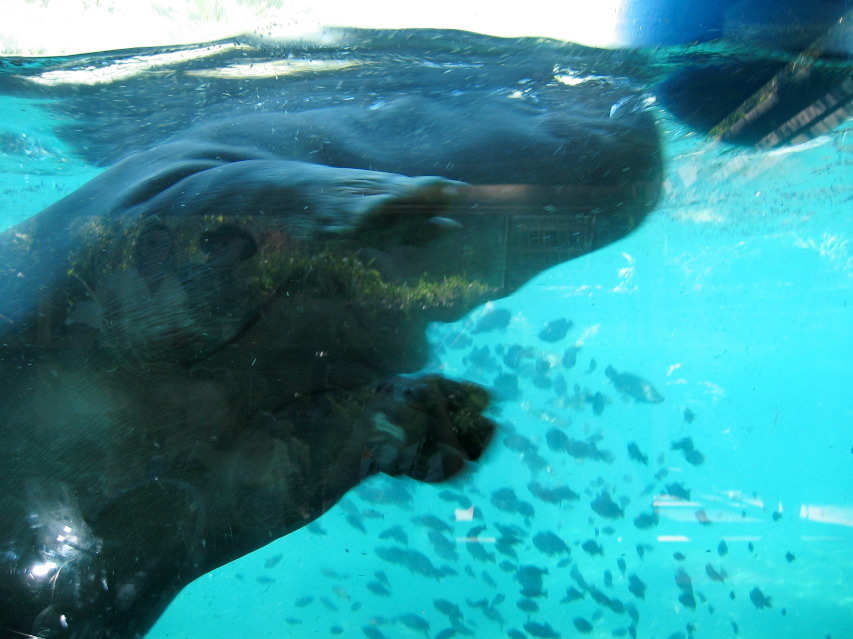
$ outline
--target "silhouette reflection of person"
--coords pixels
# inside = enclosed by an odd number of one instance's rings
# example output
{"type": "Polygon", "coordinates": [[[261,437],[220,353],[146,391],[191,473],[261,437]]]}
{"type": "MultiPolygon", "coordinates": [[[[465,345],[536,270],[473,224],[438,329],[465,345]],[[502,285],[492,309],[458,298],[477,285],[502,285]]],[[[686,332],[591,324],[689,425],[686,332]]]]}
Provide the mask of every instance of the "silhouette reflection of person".
{"type": "Polygon", "coordinates": [[[141,349],[148,350],[181,340],[191,324],[191,319],[186,307],[187,294],[177,276],[174,240],[170,229],[159,221],[151,221],[142,229],[133,247],[131,263],[126,269],[115,273],[106,281],[103,313],[106,329],[120,348],[141,349]]]}

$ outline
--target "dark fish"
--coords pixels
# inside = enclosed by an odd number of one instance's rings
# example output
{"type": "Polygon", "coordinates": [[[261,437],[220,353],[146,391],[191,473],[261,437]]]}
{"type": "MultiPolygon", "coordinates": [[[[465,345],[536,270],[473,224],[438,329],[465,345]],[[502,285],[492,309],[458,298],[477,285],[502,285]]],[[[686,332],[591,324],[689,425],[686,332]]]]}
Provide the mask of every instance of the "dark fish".
{"type": "Polygon", "coordinates": [[[399,616],[399,619],[404,625],[413,630],[418,632],[422,632],[426,635],[428,635],[430,626],[429,622],[425,620],[422,616],[412,613],[407,613],[399,616]]]}
{"type": "Polygon", "coordinates": [[[747,547],[750,552],[750,553],[754,553],[754,544],[751,540],[749,543],[748,541],[747,547]]]}
{"type": "Polygon", "coordinates": [[[659,521],[659,515],[653,509],[652,511],[639,514],[634,520],[634,525],[639,529],[647,529],[658,525],[659,521]]]}
{"type": "Polygon", "coordinates": [[[625,558],[621,557],[617,559],[617,565],[620,571],[620,572],[624,577],[624,575],[626,571],[626,563],[625,558]]]}
{"type": "Polygon", "coordinates": [[[597,444],[598,436],[594,436],[585,441],[567,439],[565,449],[568,454],[577,459],[588,458],[603,461],[610,464],[613,460],[613,455],[610,451],[598,449],[597,444]]]}
{"type": "Polygon", "coordinates": [[[512,400],[519,397],[520,393],[517,375],[508,373],[502,373],[495,378],[492,383],[492,387],[496,393],[505,400],[512,400]]]}
{"type": "Polygon", "coordinates": [[[705,571],[708,577],[713,581],[723,583],[728,574],[723,570],[718,571],[709,563],[705,566],[705,571]]]}
{"type": "Polygon", "coordinates": [[[569,444],[569,437],[559,429],[554,428],[547,431],[545,436],[546,438],[546,442],[550,450],[557,452],[566,450],[569,444]]]}
{"type": "Polygon", "coordinates": [[[486,344],[480,348],[475,346],[470,350],[466,360],[471,365],[480,368],[494,368],[495,360],[490,356],[491,350],[486,344]]]}
{"type": "Polygon", "coordinates": [[[264,564],[264,568],[268,569],[273,568],[280,562],[283,556],[282,554],[278,554],[265,560],[264,564]]]}
{"type": "Polygon", "coordinates": [[[379,547],[375,549],[377,556],[386,561],[406,567],[411,572],[438,579],[444,575],[434,566],[427,556],[418,551],[398,548],[399,547],[379,547]]]}
{"type": "Polygon", "coordinates": [[[379,629],[372,626],[362,626],[362,633],[370,639],[387,639],[386,635],[383,634],[379,629]]]}
{"type": "Polygon", "coordinates": [[[690,591],[683,591],[678,598],[681,603],[688,608],[692,609],[696,609],[696,603],[694,595],[691,589],[690,591]]]}
{"type": "Polygon", "coordinates": [[[384,572],[380,570],[373,573],[377,580],[387,586],[391,586],[387,576],[384,572]]]}
{"type": "Polygon", "coordinates": [[[451,618],[461,618],[462,614],[458,605],[445,599],[435,599],[433,602],[434,607],[441,613],[451,618]]]}
{"type": "Polygon", "coordinates": [[[563,485],[559,485],[548,488],[537,482],[533,481],[527,485],[528,490],[536,497],[544,502],[560,504],[564,501],[573,501],[579,499],[579,495],[567,486],[563,485]]]}
{"type": "Polygon", "coordinates": [[[611,570],[605,570],[603,574],[603,578],[605,586],[612,589],[613,583],[613,576],[611,570]]]}
{"type": "Polygon", "coordinates": [[[470,332],[474,334],[493,331],[497,329],[502,329],[508,326],[511,320],[511,314],[509,310],[505,309],[494,309],[483,314],[470,332]]]}
{"type": "Polygon", "coordinates": [[[754,606],[758,609],[770,608],[772,605],[771,597],[765,596],[759,588],[755,586],[750,593],[750,599],[754,606]]]}
{"type": "Polygon", "coordinates": [[[636,551],[640,559],[643,559],[644,555],[647,550],[649,551],[654,549],[654,547],[647,544],[641,544],[636,544],[636,551]]]}
{"type": "Polygon", "coordinates": [[[505,623],[504,619],[497,608],[490,605],[483,610],[484,616],[491,621],[500,625],[501,627],[505,623]]]}
{"type": "Polygon", "coordinates": [[[781,512],[775,511],[772,514],[772,518],[774,522],[777,522],[781,520],[783,516],[781,512]]]}
{"type": "Polygon", "coordinates": [[[408,535],[399,524],[387,529],[379,534],[379,539],[385,540],[386,539],[391,539],[402,544],[408,544],[408,535]]]}
{"type": "Polygon", "coordinates": [[[531,599],[525,598],[516,602],[516,606],[521,610],[529,614],[539,611],[539,607],[537,603],[531,599]]]}
{"type": "Polygon", "coordinates": [[[685,488],[681,483],[670,483],[665,486],[667,493],[672,496],[676,497],[685,501],[690,501],[690,490],[685,488]]]}
{"type": "Polygon", "coordinates": [[[562,374],[558,373],[554,376],[554,382],[553,386],[556,394],[561,397],[566,395],[568,390],[567,382],[565,378],[562,374]]]}
{"type": "Polygon", "coordinates": [[[499,542],[511,547],[522,542],[522,537],[526,537],[526,532],[517,526],[511,525],[505,525],[497,523],[495,525],[500,534],[499,542]]]}
{"type": "Polygon", "coordinates": [[[491,503],[497,508],[505,512],[515,512],[519,501],[513,490],[510,488],[503,488],[492,492],[491,499],[491,503]]]}
{"type": "Polygon", "coordinates": [[[593,396],[591,402],[592,404],[593,414],[597,416],[601,415],[607,403],[607,398],[601,392],[596,392],[593,396]]]}
{"type": "Polygon", "coordinates": [[[686,423],[692,423],[697,415],[688,407],[683,411],[683,418],[686,423]]]}
{"type": "Polygon", "coordinates": [[[629,575],[629,582],[628,589],[631,594],[640,599],[645,599],[645,592],[647,587],[645,583],[641,580],[635,574],[629,575]]]}
{"type": "Polygon", "coordinates": [[[683,568],[680,568],[675,576],[675,582],[678,587],[682,590],[688,591],[692,591],[692,581],[690,577],[683,568]]]}
{"type": "Polygon", "coordinates": [[[557,638],[561,635],[557,632],[547,623],[543,624],[531,621],[524,624],[524,629],[530,634],[535,637],[548,639],[549,638],[557,638]]]}
{"type": "Polygon", "coordinates": [[[664,401],[664,397],[647,381],[631,373],[619,373],[609,364],[605,370],[605,374],[611,381],[616,389],[622,393],[631,397],[637,402],[650,403],[660,403],[664,401]]]}
{"type": "Polygon", "coordinates": [[[323,605],[327,609],[334,612],[339,611],[339,607],[332,602],[329,598],[324,596],[325,597],[320,597],[320,601],[323,605]]]}
{"type": "Polygon", "coordinates": [[[569,554],[570,550],[566,543],[558,536],[552,532],[548,531],[545,531],[535,534],[532,540],[534,546],[541,552],[549,556],[564,554],[569,554]]]}
{"type": "Polygon", "coordinates": [[[377,581],[369,581],[366,586],[370,591],[377,595],[382,596],[390,596],[390,590],[383,584],[377,581]]]}
{"type": "Polygon", "coordinates": [[[314,596],[303,596],[294,601],[294,606],[298,608],[302,608],[307,606],[311,604],[314,600],[314,596]]]}
{"type": "Polygon", "coordinates": [[[644,465],[648,465],[648,456],[643,454],[636,443],[632,441],[633,442],[628,443],[627,448],[630,460],[636,461],[644,465]]]}
{"type": "Polygon", "coordinates": [[[570,571],[570,575],[580,588],[586,591],[589,587],[587,583],[576,565],[573,565],[570,571]]]}
{"type": "Polygon", "coordinates": [[[712,523],[706,512],[702,509],[695,511],[694,515],[697,521],[704,526],[708,526],[712,523]]]}
{"type": "Polygon", "coordinates": [[[450,639],[457,634],[457,630],[451,627],[450,628],[446,628],[442,630],[435,635],[434,639],[450,639]]]}
{"type": "Polygon", "coordinates": [[[449,524],[433,515],[428,514],[426,515],[421,515],[412,517],[411,522],[428,527],[436,531],[444,533],[452,533],[453,529],[449,524]]]}
{"type": "Polygon", "coordinates": [[[561,601],[561,603],[571,603],[585,598],[584,594],[575,588],[571,587],[566,590],[566,595],[561,601]]]}
{"type": "Polygon", "coordinates": [[[674,551],[673,556],[677,561],[681,562],[685,560],[687,556],[683,553],[679,552],[675,552],[674,551]]]}
{"type": "Polygon", "coordinates": [[[536,373],[542,374],[546,374],[552,367],[550,358],[546,356],[540,356],[535,362],[534,366],[536,373]]]}
{"type": "Polygon", "coordinates": [[[481,576],[482,581],[489,587],[496,588],[498,584],[494,580],[486,571],[482,571],[481,576]]]}
{"type": "Polygon", "coordinates": [[[538,335],[539,339],[546,342],[554,343],[563,339],[571,328],[573,324],[572,322],[564,318],[560,318],[548,322],[538,335]]]}
{"type": "Polygon", "coordinates": [[[587,540],[581,544],[582,549],[592,556],[598,555],[603,556],[603,549],[596,541],[592,540],[587,540]]]}
{"type": "Polygon", "coordinates": [[[695,448],[692,438],[687,437],[671,443],[671,450],[681,450],[686,461],[693,465],[701,465],[704,461],[704,455],[695,448]]]}
{"type": "Polygon", "coordinates": [[[551,379],[545,375],[541,374],[538,374],[531,378],[533,385],[538,388],[543,390],[547,390],[551,388],[553,383],[551,379]]]}
{"type": "Polygon", "coordinates": [[[454,562],[458,561],[457,547],[455,543],[451,541],[441,533],[435,530],[431,530],[428,534],[428,538],[434,549],[437,555],[446,561],[450,562],[454,562]]]}
{"type": "Polygon", "coordinates": [[[345,516],[345,521],[351,525],[351,526],[364,534],[368,533],[362,521],[361,515],[358,513],[352,513],[345,516]]]}
{"type": "Polygon", "coordinates": [[[592,624],[588,621],[582,617],[575,617],[573,620],[573,624],[580,633],[585,634],[589,634],[592,632],[593,628],[592,624]]]}
{"type": "Polygon", "coordinates": [[[473,504],[468,497],[460,493],[449,490],[443,490],[438,495],[442,500],[459,504],[463,508],[469,508],[473,504]]]}
{"type": "Polygon", "coordinates": [[[725,541],[721,540],[718,545],[717,550],[719,556],[725,556],[728,552],[728,547],[725,541]]]}
{"type": "Polygon", "coordinates": [[[517,433],[511,433],[503,439],[504,446],[505,445],[512,450],[521,453],[535,453],[538,447],[529,439],[517,433]]]}
{"type": "Polygon", "coordinates": [[[731,621],[731,623],[732,629],[735,634],[739,634],[739,627],[737,623],[733,621],[731,621]]]}
{"type": "Polygon", "coordinates": [[[785,556],[786,560],[788,563],[793,562],[796,558],[794,554],[789,551],[790,552],[786,552],[785,556]]]}
{"type": "Polygon", "coordinates": [[[535,473],[547,467],[551,463],[536,452],[522,454],[522,459],[527,466],[535,473]]]}
{"type": "Polygon", "coordinates": [[[595,359],[594,358],[590,360],[586,373],[589,374],[595,371],[597,367],[597,363],[595,359]]]}
{"type": "Polygon", "coordinates": [[[483,543],[480,543],[475,541],[464,544],[472,557],[479,561],[487,563],[494,563],[496,555],[487,551],[483,543]]]}
{"type": "Polygon", "coordinates": [[[468,531],[466,537],[473,538],[477,537],[486,530],[487,526],[483,524],[475,526],[468,531]]]}
{"type": "Polygon", "coordinates": [[[590,588],[589,592],[592,598],[599,604],[608,608],[618,614],[622,614],[624,611],[624,604],[619,600],[615,598],[611,598],[594,588],[590,588]]]}
{"type": "Polygon", "coordinates": [[[511,369],[516,369],[520,367],[523,359],[533,357],[533,351],[518,344],[514,344],[508,348],[502,359],[504,365],[511,369]]]}
{"type": "Polygon", "coordinates": [[[522,632],[518,630],[513,628],[507,632],[507,636],[511,639],[527,639],[527,635],[522,632]]]}
{"type": "Polygon", "coordinates": [[[623,509],[619,507],[619,505],[614,502],[607,491],[602,491],[591,503],[592,509],[598,514],[603,517],[611,519],[622,518],[624,514],[623,509]]]}
{"type": "Polygon", "coordinates": [[[517,581],[521,584],[522,588],[520,592],[526,597],[533,597],[546,596],[543,586],[543,575],[548,573],[548,569],[530,565],[523,565],[518,568],[515,576],[517,581]]]}
{"type": "Polygon", "coordinates": [[[577,357],[581,347],[575,346],[569,346],[566,350],[563,356],[562,361],[563,366],[568,369],[572,368],[576,365],[577,361],[577,357]]]}

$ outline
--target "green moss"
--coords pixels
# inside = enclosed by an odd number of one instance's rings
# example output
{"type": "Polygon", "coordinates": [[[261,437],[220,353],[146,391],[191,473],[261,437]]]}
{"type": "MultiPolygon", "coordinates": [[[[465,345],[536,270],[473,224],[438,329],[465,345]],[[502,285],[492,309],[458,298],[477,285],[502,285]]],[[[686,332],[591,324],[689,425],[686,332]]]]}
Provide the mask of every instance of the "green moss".
{"type": "Polygon", "coordinates": [[[303,295],[316,299],[333,299],[342,300],[379,311],[395,310],[410,313],[466,311],[494,296],[496,290],[474,279],[461,276],[445,277],[437,281],[425,276],[414,282],[387,282],[381,274],[351,255],[343,255],[338,251],[326,250],[314,255],[264,256],[259,265],[253,265],[255,272],[250,278],[250,287],[265,297],[280,293],[291,295],[303,295]]]}

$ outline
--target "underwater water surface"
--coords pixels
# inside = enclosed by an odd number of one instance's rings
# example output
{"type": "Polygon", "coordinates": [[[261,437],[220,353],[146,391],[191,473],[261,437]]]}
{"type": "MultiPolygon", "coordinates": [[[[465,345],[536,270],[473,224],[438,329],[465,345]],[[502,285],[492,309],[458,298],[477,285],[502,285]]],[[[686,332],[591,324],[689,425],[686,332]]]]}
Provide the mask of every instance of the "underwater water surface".
{"type": "MultiPolygon", "coordinates": [[[[486,454],[462,476],[440,485],[375,475],[354,489],[317,521],[195,581],[183,590],[149,634],[148,638],[407,637],[522,637],[767,638],[853,639],[853,406],[850,399],[853,353],[853,222],[850,218],[853,126],[849,121],[803,144],[762,150],[726,144],[687,127],[657,102],[651,81],[647,106],[656,116],[664,145],[665,179],[662,200],[638,230],[616,243],[545,271],[514,294],[480,307],[458,322],[429,326],[432,360],[426,370],[493,388],[496,400],[489,413],[500,428],[486,454]],[[637,377],[651,401],[637,401],[637,377]]],[[[4,228],[37,212],[101,171],[68,148],[39,99],[3,96],[0,130],[1,222],[4,228]]],[[[609,68],[614,83],[628,73],[623,64],[609,68]]],[[[646,81],[656,73],[640,67],[634,74],[646,81]]]]}

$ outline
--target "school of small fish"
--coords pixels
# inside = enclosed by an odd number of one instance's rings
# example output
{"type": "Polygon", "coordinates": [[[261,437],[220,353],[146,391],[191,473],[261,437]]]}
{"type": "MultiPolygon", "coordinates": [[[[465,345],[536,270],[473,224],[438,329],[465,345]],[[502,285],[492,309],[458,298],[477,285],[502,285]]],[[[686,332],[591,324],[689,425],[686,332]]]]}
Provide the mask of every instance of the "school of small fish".
{"type": "MultiPolygon", "coordinates": [[[[527,344],[500,344],[493,338],[508,327],[514,315],[507,309],[486,308],[462,330],[445,329],[435,346],[439,352],[456,352],[467,368],[464,377],[489,385],[499,401],[522,403],[530,387],[552,395],[546,410],[532,405],[528,410],[541,410],[548,425],[538,437],[515,429],[511,422],[504,422],[494,444],[513,455],[518,467],[502,486],[472,488],[471,480],[431,487],[443,507],[431,513],[419,508],[408,484],[393,479],[361,485],[335,507],[349,526],[372,541],[375,571],[357,576],[329,571],[331,597],[297,596],[292,603],[295,614],[320,605],[328,611],[357,611],[380,600],[389,602],[386,613],[354,627],[345,616],[333,617],[328,636],[365,636],[369,639],[473,637],[523,639],[585,636],[678,639],[721,638],[718,628],[702,635],[703,617],[716,616],[732,637],[739,637],[744,615],[718,611],[720,601],[750,601],[752,615],[788,614],[766,591],[773,587],[734,579],[739,560],[758,552],[753,542],[718,540],[700,553],[673,551],[669,582],[663,583],[647,570],[647,554],[653,552],[658,563],[664,551],[660,543],[623,543],[623,535],[655,542],[663,508],[688,514],[686,519],[713,532],[714,518],[692,498],[692,488],[671,475],[673,468],[701,466],[710,462],[693,441],[701,416],[690,407],[679,407],[676,429],[684,435],[669,442],[648,442],[639,436],[618,448],[608,446],[608,407],[620,402],[630,412],[637,403],[650,405],[642,410],[655,411],[666,400],[652,382],[609,361],[600,370],[595,359],[587,356],[582,341],[572,342],[573,322],[563,317],[547,322],[527,344]],[[619,486],[592,476],[599,464],[624,466],[627,476],[644,478],[645,487],[619,486]],[[582,537],[559,528],[541,530],[537,513],[556,511],[588,531],[582,537]],[[584,472],[562,476],[552,469],[555,459],[569,459],[584,472]],[[573,429],[570,414],[584,414],[601,427],[593,431],[573,429]],[[642,615],[651,598],[666,604],[653,621],[642,615]],[[412,513],[406,521],[385,522],[384,508],[412,513]],[[416,591],[421,579],[425,593],[437,583],[446,595],[427,598],[416,591]],[[401,601],[418,602],[409,609],[400,606],[401,601]],[[562,612],[553,614],[555,601],[562,612]]],[[[325,536],[322,519],[307,527],[311,534],[325,536]]],[[[269,557],[264,567],[275,571],[282,557],[269,557]]],[[[298,627],[302,619],[293,615],[286,622],[298,627]]],[[[789,564],[796,559],[789,551],[783,558],[789,564]]]]}

